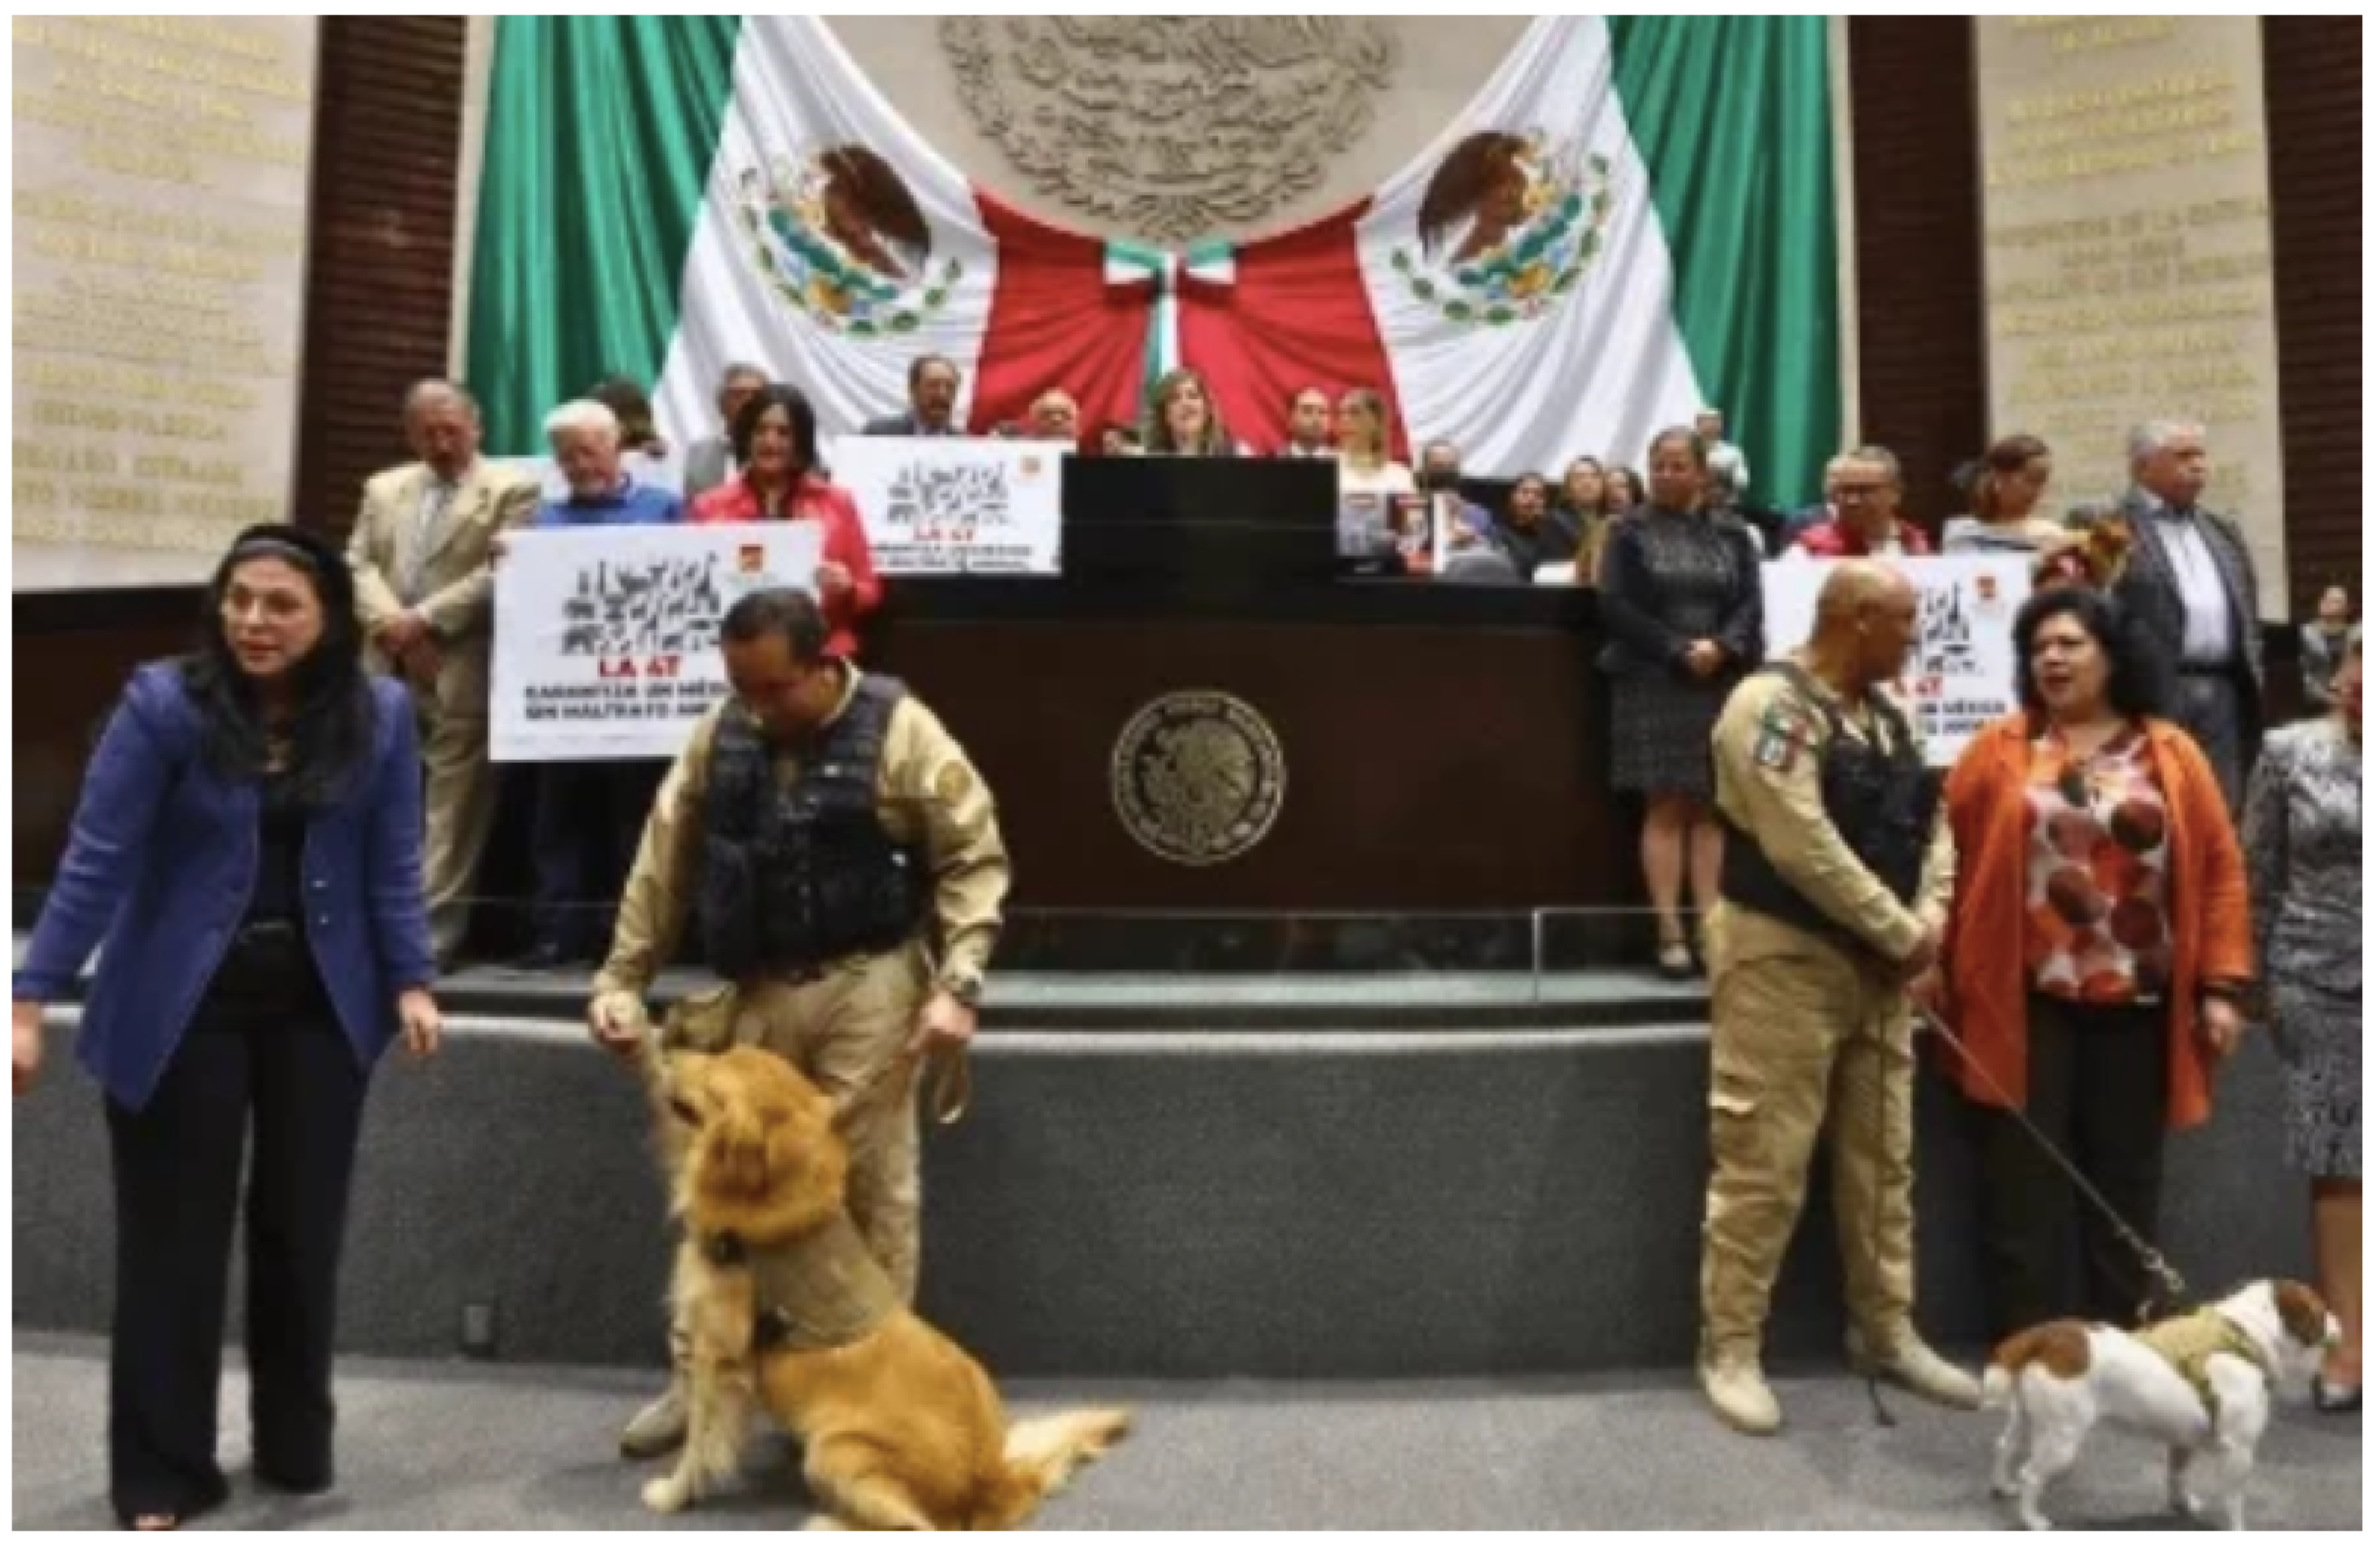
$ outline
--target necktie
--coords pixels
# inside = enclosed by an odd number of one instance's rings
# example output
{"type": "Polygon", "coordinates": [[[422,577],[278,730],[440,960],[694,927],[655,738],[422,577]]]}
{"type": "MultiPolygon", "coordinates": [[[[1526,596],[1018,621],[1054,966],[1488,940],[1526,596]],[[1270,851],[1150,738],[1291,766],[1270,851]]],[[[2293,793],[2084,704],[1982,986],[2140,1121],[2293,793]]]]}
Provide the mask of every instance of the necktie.
{"type": "Polygon", "coordinates": [[[403,598],[409,604],[419,599],[428,564],[456,491],[454,485],[438,482],[431,484],[421,504],[411,550],[401,587],[403,598]]]}

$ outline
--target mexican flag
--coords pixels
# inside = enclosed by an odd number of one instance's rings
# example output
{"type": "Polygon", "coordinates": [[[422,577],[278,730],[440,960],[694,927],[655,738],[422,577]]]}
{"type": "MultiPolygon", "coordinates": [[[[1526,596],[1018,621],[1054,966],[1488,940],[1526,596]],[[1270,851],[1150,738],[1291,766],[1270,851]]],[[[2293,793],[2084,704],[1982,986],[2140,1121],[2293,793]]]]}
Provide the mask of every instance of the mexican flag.
{"type": "Polygon", "coordinates": [[[499,21],[469,302],[468,374],[488,405],[492,452],[533,454],[544,413],[612,373],[651,383],[664,434],[682,441],[714,432],[714,386],[729,363],[753,362],[809,394],[828,438],[903,409],[909,362],[929,351],[954,358],[966,373],[962,410],[977,430],[1020,419],[1036,394],[1062,386],[1081,402],[1087,424],[1138,419],[1154,373],[1184,363],[1207,375],[1234,437],[1260,452],[1277,447],[1294,391],[1381,390],[1412,440],[1453,439],[1475,474],[1554,473],[1582,453],[1637,465],[1657,430],[1720,406],[1768,499],[1804,499],[1841,438],[1832,126],[1824,17],[1540,18],[1455,123],[1374,196],[1303,229],[1162,250],[1117,233],[1056,228],[973,185],[881,97],[820,17],[505,17],[499,21]]]}

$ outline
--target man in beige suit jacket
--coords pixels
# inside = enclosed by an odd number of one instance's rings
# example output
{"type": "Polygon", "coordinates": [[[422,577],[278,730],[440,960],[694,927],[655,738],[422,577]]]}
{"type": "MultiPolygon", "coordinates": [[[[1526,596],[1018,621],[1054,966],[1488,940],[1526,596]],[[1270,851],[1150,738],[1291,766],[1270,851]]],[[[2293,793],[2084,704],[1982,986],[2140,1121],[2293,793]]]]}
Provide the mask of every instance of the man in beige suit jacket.
{"type": "Polygon", "coordinates": [[[410,682],[420,720],[427,814],[424,878],[435,950],[442,963],[453,961],[469,924],[471,891],[495,813],[495,784],[487,756],[493,583],[490,544],[498,533],[525,525],[535,512],[540,490],[534,478],[480,458],[480,423],[478,405],[462,387],[433,380],[416,386],[405,404],[407,437],[419,460],[370,479],[348,547],[362,623],[377,663],[410,682]]]}

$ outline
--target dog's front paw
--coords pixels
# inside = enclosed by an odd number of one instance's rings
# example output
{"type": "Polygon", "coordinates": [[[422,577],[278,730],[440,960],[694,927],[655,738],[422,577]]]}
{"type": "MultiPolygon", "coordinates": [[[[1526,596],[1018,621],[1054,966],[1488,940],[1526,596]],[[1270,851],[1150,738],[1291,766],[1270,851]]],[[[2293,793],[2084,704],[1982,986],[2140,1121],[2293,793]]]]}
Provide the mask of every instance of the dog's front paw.
{"type": "Polygon", "coordinates": [[[674,1474],[655,1479],[647,1484],[642,1492],[642,1500],[649,1510],[658,1515],[670,1516],[684,1512],[696,1502],[694,1486],[681,1477],[674,1474]]]}

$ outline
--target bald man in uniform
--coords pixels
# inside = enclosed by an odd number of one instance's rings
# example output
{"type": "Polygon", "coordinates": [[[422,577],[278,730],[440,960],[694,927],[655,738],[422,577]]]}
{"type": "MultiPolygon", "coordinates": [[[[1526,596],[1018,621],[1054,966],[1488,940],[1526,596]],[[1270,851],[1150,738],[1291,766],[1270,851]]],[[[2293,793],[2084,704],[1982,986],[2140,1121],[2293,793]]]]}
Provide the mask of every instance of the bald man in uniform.
{"type": "MultiPolygon", "coordinates": [[[[705,1051],[752,1045],[780,1054],[851,1110],[842,1128],[851,1148],[849,1206],[868,1246],[907,1300],[914,1300],[919,1270],[919,1142],[915,1057],[963,1052],[973,1039],[987,967],[1000,931],[1011,871],[990,790],[941,720],[892,679],[868,675],[827,650],[829,630],[814,598],[775,590],[742,599],[722,623],[722,643],[735,695],[701,720],[662,790],[623,900],[611,955],[599,975],[589,1020],[598,1042],[627,1061],[650,1056],[645,999],[700,897],[703,955],[723,985],[674,1015],[671,1033],[705,1051]]],[[[679,1377],[622,1435],[623,1454],[650,1460],[679,1447],[686,1432],[683,1332],[672,1329],[679,1377]]]]}
{"type": "Polygon", "coordinates": [[[1937,964],[1956,867],[1939,789],[1906,719],[1880,689],[1901,674],[1917,624],[1918,598],[1906,579],[1874,562],[1851,562],[1828,576],[1810,646],[1753,676],[1732,695],[1714,735],[1718,803],[1729,828],[1722,905],[1713,920],[1714,1012],[1711,1121],[1714,1165],[1706,1220],[1700,1382],[1718,1417],[1738,1431],[1763,1437],[1780,1429],[1783,1417],[1762,1369],[1763,1345],[1776,1277],[1803,1208],[1810,1160],[1822,1131],[1828,1134],[1854,1357],[1865,1368],[1940,1404],[1970,1409],[1981,1402],[1976,1382],[1934,1355],[1914,1329],[1912,986],[1937,964]]]}

